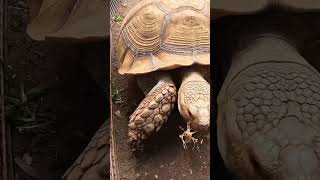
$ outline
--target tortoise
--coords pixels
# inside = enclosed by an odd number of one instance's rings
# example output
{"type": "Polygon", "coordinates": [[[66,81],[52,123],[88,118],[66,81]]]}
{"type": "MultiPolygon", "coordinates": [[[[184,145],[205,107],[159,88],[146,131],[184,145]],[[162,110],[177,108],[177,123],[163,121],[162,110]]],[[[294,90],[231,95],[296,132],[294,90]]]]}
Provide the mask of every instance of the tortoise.
{"type": "Polygon", "coordinates": [[[107,4],[106,0],[83,0],[79,1],[69,0],[31,0],[30,15],[30,22],[27,28],[28,35],[33,39],[38,41],[53,40],[63,42],[82,42],[84,43],[100,41],[105,41],[109,35],[109,31],[105,30],[110,28],[108,23],[106,23],[109,15],[105,10],[107,4]]]}
{"type": "Polygon", "coordinates": [[[196,141],[192,136],[190,129],[201,132],[207,132],[210,125],[210,85],[204,77],[203,73],[200,69],[210,66],[210,2],[206,0],[143,0],[131,9],[122,22],[120,35],[118,40],[116,56],[121,65],[118,70],[119,74],[124,75],[134,75],[137,79],[139,87],[143,90],[145,97],[131,115],[128,125],[128,140],[134,150],[143,149],[143,142],[156,132],[158,132],[167,120],[177,100],[179,111],[183,118],[188,123],[189,130],[181,136],[183,142],[196,141]],[[176,76],[182,79],[178,93],[171,72],[175,69],[179,70],[176,76]]]}
{"type": "Polygon", "coordinates": [[[320,74],[300,53],[303,47],[312,40],[305,32],[312,33],[303,22],[297,12],[310,12],[320,8],[318,2],[307,4],[302,4],[297,1],[279,1],[275,4],[257,2],[255,8],[249,9],[244,8],[237,11],[231,7],[220,7],[221,16],[217,15],[216,23],[224,24],[222,31],[227,31],[218,45],[227,44],[230,49],[226,54],[232,54],[231,58],[224,58],[228,65],[220,68],[226,68],[226,74],[217,99],[218,105],[217,133],[219,150],[226,167],[236,179],[279,179],[283,180],[302,179],[320,179],[320,154],[319,150],[320,130],[320,94],[320,74]],[[292,14],[268,14],[268,10],[276,9],[288,12],[292,14]],[[248,16],[236,16],[242,14],[253,14],[248,16]],[[265,15],[262,15],[262,10],[265,10],[265,15]]]}

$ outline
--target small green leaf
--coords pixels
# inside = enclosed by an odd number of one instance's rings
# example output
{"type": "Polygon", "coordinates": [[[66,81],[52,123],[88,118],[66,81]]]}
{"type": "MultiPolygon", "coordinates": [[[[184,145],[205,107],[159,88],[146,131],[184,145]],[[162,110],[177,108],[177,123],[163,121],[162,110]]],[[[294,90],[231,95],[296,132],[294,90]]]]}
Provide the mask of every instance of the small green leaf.
{"type": "Polygon", "coordinates": [[[21,118],[23,117],[17,119],[18,121],[30,123],[34,121],[33,120],[32,118],[21,118]]]}
{"type": "Polygon", "coordinates": [[[123,98],[121,93],[125,90],[123,89],[121,89],[119,90],[115,88],[113,88],[112,96],[112,100],[115,104],[119,104],[123,103],[123,98]]]}
{"type": "Polygon", "coordinates": [[[19,99],[15,97],[6,97],[6,104],[17,105],[21,103],[20,99],[19,99]]]}
{"type": "Polygon", "coordinates": [[[124,20],[124,16],[118,15],[117,14],[114,18],[115,22],[117,22],[118,23],[123,21],[124,20]]]}

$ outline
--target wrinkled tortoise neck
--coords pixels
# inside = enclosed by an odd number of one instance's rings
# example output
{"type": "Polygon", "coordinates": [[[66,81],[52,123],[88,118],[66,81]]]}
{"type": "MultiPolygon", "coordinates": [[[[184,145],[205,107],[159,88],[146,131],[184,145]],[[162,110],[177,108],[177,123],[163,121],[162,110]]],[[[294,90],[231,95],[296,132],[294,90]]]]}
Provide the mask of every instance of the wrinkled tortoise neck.
{"type": "Polygon", "coordinates": [[[169,73],[162,71],[158,71],[160,72],[154,72],[151,74],[147,74],[138,76],[137,78],[137,82],[139,87],[144,93],[146,95],[156,86],[158,86],[164,83],[168,82],[172,83],[172,80],[170,75],[169,74],[169,73]]]}
{"type": "Polygon", "coordinates": [[[281,62],[300,63],[305,61],[298,51],[294,43],[281,36],[282,35],[265,33],[266,34],[257,34],[247,38],[238,46],[234,54],[234,60],[232,66],[240,66],[236,68],[247,67],[251,65],[259,63],[272,62],[281,62]]]}
{"type": "Polygon", "coordinates": [[[187,69],[181,72],[182,79],[181,84],[181,86],[186,83],[192,81],[206,81],[200,72],[196,70],[190,69],[187,70],[187,69]]]}

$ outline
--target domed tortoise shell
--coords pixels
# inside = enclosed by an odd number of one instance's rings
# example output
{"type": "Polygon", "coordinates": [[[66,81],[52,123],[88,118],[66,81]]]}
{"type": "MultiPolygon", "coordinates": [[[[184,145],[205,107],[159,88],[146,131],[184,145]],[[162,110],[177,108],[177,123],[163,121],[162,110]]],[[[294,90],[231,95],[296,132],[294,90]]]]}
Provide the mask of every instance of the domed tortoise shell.
{"type": "Polygon", "coordinates": [[[142,74],[160,70],[167,70],[185,66],[190,66],[194,64],[210,65],[210,2],[207,0],[144,0],[136,5],[126,16],[123,22],[118,43],[117,56],[122,64],[118,70],[120,74],[142,74]]]}

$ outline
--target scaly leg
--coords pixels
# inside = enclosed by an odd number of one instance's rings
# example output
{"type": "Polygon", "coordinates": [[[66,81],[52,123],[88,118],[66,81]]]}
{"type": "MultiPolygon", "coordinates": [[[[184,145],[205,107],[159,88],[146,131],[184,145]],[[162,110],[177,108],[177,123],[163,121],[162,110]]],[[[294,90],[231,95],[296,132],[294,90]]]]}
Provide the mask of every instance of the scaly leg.
{"type": "Polygon", "coordinates": [[[109,175],[109,136],[109,128],[110,128],[108,119],[98,130],[93,137],[88,145],[71,167],[66,171],[62,178],[64,180],[87,180],[91,179],[100,180],[105,180],[109,175]]]}
{"type": "Polygon", "coordinates": [[[158,77],[158,82],[149,92],[149,88],[146,86],[151,83],[146,81],[142,81],[139,85],[144,90],[146,97],[142,101],[137,108],[132,114],[128,125],[128,130],[129,142],[135,149],[142,150],[142,141],[146,139],[154,133],[159,131],[163,125],[167,120],[174,106],[176,99],[176,89],[174,83],[168,75],[162,75],[158,77]]]}

